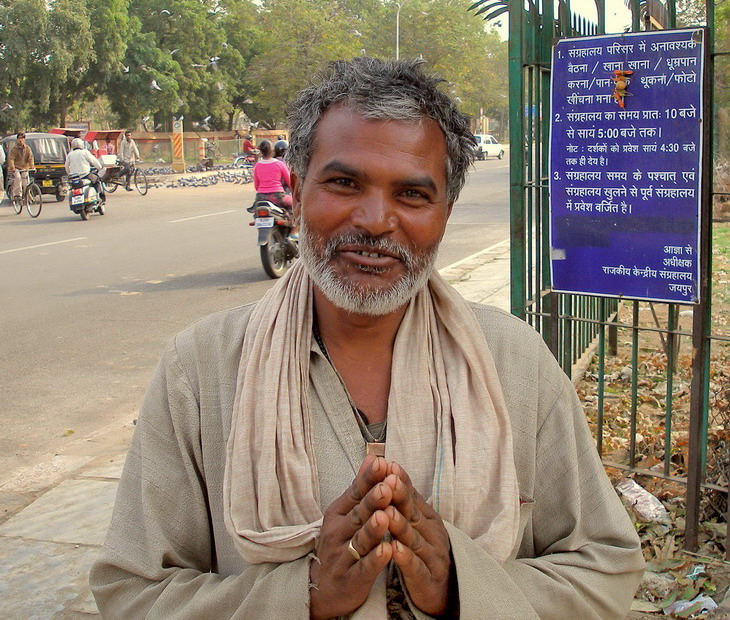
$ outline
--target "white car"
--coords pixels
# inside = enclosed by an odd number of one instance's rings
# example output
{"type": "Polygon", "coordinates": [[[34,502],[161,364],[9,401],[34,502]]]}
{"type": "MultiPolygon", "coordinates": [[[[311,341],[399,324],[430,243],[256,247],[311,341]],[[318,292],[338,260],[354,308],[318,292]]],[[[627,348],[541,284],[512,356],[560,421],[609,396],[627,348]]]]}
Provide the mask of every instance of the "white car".
{"type": "Polygon", "coordinates": [[[505,153],[504,148],[491,134],[476,134],[475,136],[477,143],[476,151],[478,160],[484,160],[488,157],[495,157],[499,159],[502,159],[505,153]]]}

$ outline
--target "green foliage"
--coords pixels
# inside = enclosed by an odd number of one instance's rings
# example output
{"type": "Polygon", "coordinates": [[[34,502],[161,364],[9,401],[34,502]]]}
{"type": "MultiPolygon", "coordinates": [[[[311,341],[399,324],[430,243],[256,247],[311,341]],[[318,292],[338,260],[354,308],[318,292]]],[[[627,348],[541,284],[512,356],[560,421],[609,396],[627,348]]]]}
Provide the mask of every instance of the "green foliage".
{"type": "MultiPolygon", "coordinates": [[[[270,127],[283,122],[286,104],[315,72],[333,60],[366,54],[389,59],[395,55],[396,3],[379,0],[0,0],[0,109],[0,133],[31,126],[44,129],[64,122],[67,115],[83,117],[82,109],[111,110],[117,126],[139,126],[144,117],[149,130],[157,126],[168,130],[170,119],[184,115],[186,130],[203,126],[203,119],[210,118],[205,128],[230,128],[239,113],[270,127]]],[[[495,116],[507,108],[501,85],[506,67],[506,46],[495,34],[485,31],[484,22],[467,13],[463,0],[406,0],[400,14],[402,57],[424,56],[428,66],[448,80],[445,88],[460,99],[463,111],[476,115],[481,108],[495,116]]]]}
{"type": "Polygon", "coordinates": [[[134,16],[129,23],[129,40],[123,62],[116,68],[116,76],[110,84],[110,88],[115,94],[110,100],[112,110],[118,114],[121,126],[135,126],[143,116],[153,113],[172,113],[182,109],[178,92],[182,72],[179,65],[170,55],[159,48],[155,34],[142,31],[141,21],[134,16]],[[160,90],[153,88],[153,81],[158,86],[160,90]]]}

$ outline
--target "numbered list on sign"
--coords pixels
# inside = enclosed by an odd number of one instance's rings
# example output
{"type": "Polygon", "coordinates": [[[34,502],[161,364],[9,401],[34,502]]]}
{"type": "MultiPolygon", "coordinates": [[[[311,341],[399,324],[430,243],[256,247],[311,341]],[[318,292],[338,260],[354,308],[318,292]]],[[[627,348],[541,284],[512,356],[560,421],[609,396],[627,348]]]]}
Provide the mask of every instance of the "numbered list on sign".
{"type": "Polygon", "coordinates": [[[560,291],[690,303],[697,302],[699,275],[698,255],[702,136],[703,30],[679,30],[560,40],[554,49],[551,100],[550,176],[551,263],[554,289],[560,291]]]}

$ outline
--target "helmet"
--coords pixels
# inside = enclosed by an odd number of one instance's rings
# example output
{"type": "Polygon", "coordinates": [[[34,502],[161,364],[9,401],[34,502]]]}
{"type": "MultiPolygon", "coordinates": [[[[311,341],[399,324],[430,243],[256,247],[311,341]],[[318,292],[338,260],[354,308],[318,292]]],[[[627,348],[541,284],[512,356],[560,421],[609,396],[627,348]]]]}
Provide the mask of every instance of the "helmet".
{"type": "Polygon", "coordinates": [[[84,148],[84,141],[80,138],[74,138],[71,143],[72,149],[80,149],[84,148]]]}
{"type": "Polygon", "coordinates": [[[288,142],[284,139],[277,141],[274,145],[274,157],[283,157],[285,154],[288,147],[288,142]]]}

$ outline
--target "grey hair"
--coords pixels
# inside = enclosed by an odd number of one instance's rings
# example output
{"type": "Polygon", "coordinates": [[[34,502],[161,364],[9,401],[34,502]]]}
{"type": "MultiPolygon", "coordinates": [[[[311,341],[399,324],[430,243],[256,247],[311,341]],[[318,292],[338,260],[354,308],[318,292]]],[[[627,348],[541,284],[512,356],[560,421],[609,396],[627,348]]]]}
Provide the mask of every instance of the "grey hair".
{"type": "Polygon", "coordinates": [[[427,117],[437,122],[445,135],[447,151],[446,169],[447,177],[447,200],[455,203],[466,180],[466,174],[475,157],[475,139],[469,128],[467,118],[459,112],[454,101],[438,88],[445,80],[425,73],[420,66],[425,62],[419,59],[395,61],[385,61],[369,57],[357,57],[350,61],[335,61],[315,77],[311,85],[304,89],[289,106],[288,123],[290,138],[286,159],[292,171],[301,179],[305,178],[315,145],[317,124],[327,109],[336,106],[345,106],[370,119],[420,121],[427,117]]]}

